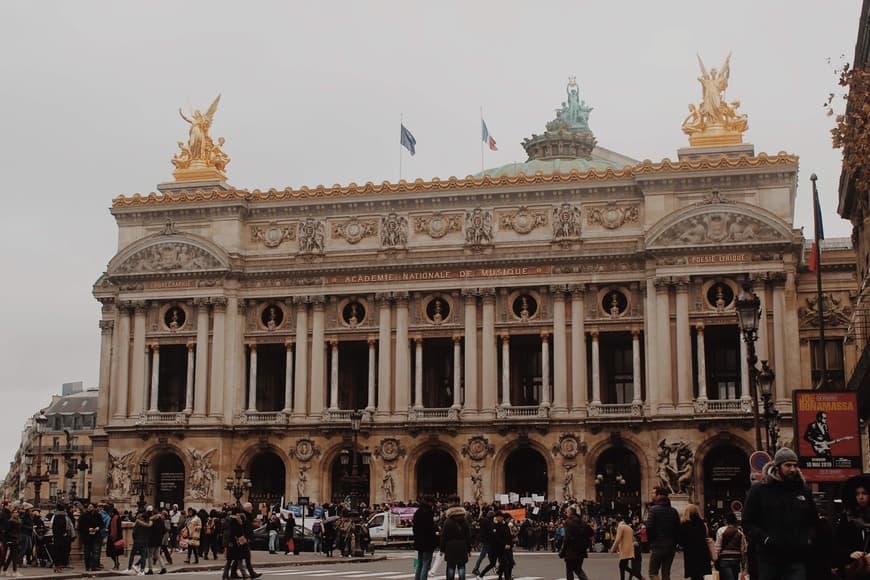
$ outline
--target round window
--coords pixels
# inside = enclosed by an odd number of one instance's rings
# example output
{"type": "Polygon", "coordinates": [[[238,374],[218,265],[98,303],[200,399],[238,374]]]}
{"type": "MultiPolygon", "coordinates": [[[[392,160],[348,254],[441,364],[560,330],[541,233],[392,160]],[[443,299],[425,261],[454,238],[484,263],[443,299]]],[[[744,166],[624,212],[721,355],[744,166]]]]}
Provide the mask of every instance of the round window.
{"type": "Polygon", "coordinates": [[[734,293],[731,287],[725,283],[719,282],[709,286],[707,293],[707,300],[710,306],[718,310],[724,309],[730,306],[734,299],[734,293]]]}
{"type": "Polygon", "coordinates": [[[433,324],[439,324],[445,321],[448,317],[450,313],[450,303],[440,297],[435,297],[428,302],[426,306],[426,316],[433,324]]]}
{"type": "Polygon", "coordinates": [[[628,304],[628,300],[625,294],[618,290],[610,290],[604,296],[602,302],[602,309],[612,317],[616,317],[622,315],[626,312],[628,304]]]}
{"type": "Polygon", "coordinates": [[[355,327],[361,324],[365,320],[366,312],[365,307],[359,302],[355,300],[351,300],[342,308],[342,319],[348,326],[355,327]]]}
{"type": "Polygon", "coordinates": [[[272,303],[264,308],[261,315],[261,321],[264,327],[270,330],[273,330],[281,326],[284,316],[283,310],[276,304],[272,303]]]}
{"type": "Polygon", "coordinates": [[[186,313],[180,306],[172,306],[164,313],[164,322],[167,328],[171,330],[176,330],[184,326],[186,319],[186,313]]]}
{"type": "Polygon", "coordinates": [[[513,312],[516,317],[522,320],[527,320],[534,317],[536,315],[538,305],[536,300],[531,294],[521,294],[515,298],[512,307],[513,312]]]}

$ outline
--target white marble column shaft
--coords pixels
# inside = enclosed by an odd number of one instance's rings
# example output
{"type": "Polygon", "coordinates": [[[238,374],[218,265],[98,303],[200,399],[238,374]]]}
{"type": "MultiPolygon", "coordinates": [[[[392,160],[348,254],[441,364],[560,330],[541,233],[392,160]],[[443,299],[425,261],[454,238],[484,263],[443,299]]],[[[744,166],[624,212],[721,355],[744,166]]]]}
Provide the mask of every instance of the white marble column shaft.
{"type": "Polygon", "coordinates": [[[378,352],[378,382],[377,389],[378,393],[377,412],[382,415],[389,415],[391,411],[390,395],[392,374],[391,355],[391,305],[389,300],[381,299],[379,305],[379,329],[378,352]]]}
{"type": "Polygon", "coordinates": [[[192,414],[193,408],[194,380],[195,356],[195,343],[189,343],[186,345],[187,353],[186,378],[185,385],[185,404],[184,413],[188,415],[192,414]]]}
{"type": "Polygon", "coordinates": [[[376,388],[376,354],[377,340],[373,338],[369,338],[367,342],[368,344],[368,362],[367,385],[368,389],[367,394],[367,403],[366,408],[370,413],[375,410],[376,388]]]}
{"type": "Polygon", "coordinates": [[[314,417],[320,417],[325,407],[324,402],[325,397],[326,365],[325,318],[324,301],[321,296],[314,301],[312,308],[311,370],[310,379],[311,390],[310,397],[310,415],[314,417]]]}
{"type": "Polygon", "coordinates": [[[656,340],[656,358],[655,363],[658,369],[659,386],[658,393],[658,410],[668,412],[673,411],[673,392],[671,334],[669,288],[668,284],[660,284],[656,289],[656,309],[657,317],[656,340]]]}
{"type": "Polygon", "coordinates": [[[502,360],[501,375],[501,404],[506,407],[511,406],[510,391],[510,339],[508,335],[502,335],[501,337],[502,360]]]}
{"type": "Polygon", "coordinates": [[[706,369],[706,358],[705,349],[704,328],[703,324],[696,325],[696,335],[697,367],[698,399],[703,401],[708,399],[706,369]]]}
{"type": "Polygon", "coordinates": [[[691,330],[689,320],[689,306],[688,283],[679,283],[676,289],[676,346],[677,354],[676,358],[677,366],[678,404],[685,412],[693,408],[693,392],[691,345],[691,330]]]}
{"type": "Polygon", "coordinates": [[[639,331],[635,330],[632,333],[632,352],[633,374],[633,389],[632,404],[642,404],[642,387],[641,378],[642,374],[641,361],[640,340],[639,331]]]}
{"type": "Polygon", "coordinates": [[[146,307],[144,303],[135,305],[133,320],[133,334],[131,376],[131,397],[130,414],[134,417],[138,417],[143,411],[146,397],[145,390],[146,368],[146,347],[145,343],[146,325],[146,307]]]}
{"type": "Polygon", "coordinates": [[[482,323],[483,327],[482,336],[481,362],[482,366],[482,400],[481,411],[487,414],[494,414],[498,395],[498,376],[496,348],[497,348],[495,330],[495,294],[490,291],[483,295],[482,323]]]}
{"type": "Polygon", "coordinates": [[[155,344],[151,346],[151,374],[150,397],[149,411],[153,412],[157,412],[158,408],[159,388],[160,364],[160,350],[159,345],[155,344]]]}
{"type": "Polygon", "coordinates": [[[540,402],[541,406],[550,406],[551,402],[550,391],[550,350],[549,337],[546,333],[541,336],[542,373],[541,397],[540,402]]]}
{"type": "Polygon", "coordinates": [[[410,382],[410,344],[408,336],[409,321],[408,314],[408,297],[401,296],[396,299],[396,329],[394,390],[393,397],[395,414],[401,416],[406,415],[410,402],[411,387],[410,382]]]}
{"type": "Polygon", "coordinates": [[[249,379],[248,400],[247,411],[252,413],[257,411],[256,405],[257,395],[257,345],[252,343],[249,347],[249,379]]]}
{"type": "Polygon", "coordinates": [[[473,294],[465,294],[464,327],[464,372],[465,400],[464,409],[473,413],[479,411],[478,358],[477,315],[477,296],[473,294]]]}
{"type": "Polygon", "coordinates": [[[294,396],[292,417],[300,419],[307,415],[308,403],[308,367],[309,363],[308,316],[308,308],[305,302],[300,300],[295,303],[296,321],[296,353],[294,369],[294,396]]]}
{"type": "Polygon", "coordinates": [[[602,403],[601,396],[600,363],[599,340],[599,333],[597,329],[590,332],[592,341],[591,345],[592,367],[592,404],[598,405],[602,403]]]}
{"type": "Polygon", "coordinates": [[[414,341],[415,353],[414,394],[415,392],[415,408],[423,408],[423,341],[421,337],[415,337],[414,341]]]}
{"type": "Polygon", "coordinates": [[[114,418],[123,419],[127,417],[129,384],[130,320],[129,308],[123,306],[119,309],[117,330],[115,338],[115,347],[118,353],[113,362],[113,391],[115,392],[113,414],[114,418]]]}
{"type": "Polygon", "coordinates": [[[197,307],[197,319],[195,379],[193,416],[203,417],[206,413],[206,406],[208,394],[208,325],[209,321],[208,304],[205,300],[199,300],[197,307]]]}
{"type": "Polygon", "coordinates": [[[210,384],[209,406],[208,413],[209,417],[219,417],[223,415],[223,396],[225,377],[224,370],[225,354],[226,318],[227,302],[226,298],[221,297],[213,300],[213,318],[210,384]]]}
{"type": "Polygon", "coordinates": [[[572,389],[572,410],[577,411],[585,409],[587,397],[586,347],[586,341],[584,323],[584,292],[582,288],[576,290],[572,293],[571,316],[571,326],[572,336],[571,345],[572,377],[571,381],[572,389]]]}
{"type": "Polygon", "coordinates": [[[293,377],[294,379],[293,366],[294,358],[293,343],[290,339],[285,342],[285,385],[284,408],[283,412],[286,414],[292,414],[293,396],[293,377]]]}
{"type": "Polygon", "coordinates": [[[461,341],[462,340],[460,336],[453,336],[453,351],[454,355],[453,360],[453,402],[452,407],[456,409],[461,408],[462,402],[461,393],[462,383],[461,374],[462,370],[461,366],[462,362],[461,341]]]}
{"type": "Polygon", "coordinates": [[[330,348],[331,355],[330,366],[330,402],[329,407],[331,410],[335,410],[339,409],[339,388],[338,384],[339,378],[339,348],[338,341],[330,341],[330,348]]]}

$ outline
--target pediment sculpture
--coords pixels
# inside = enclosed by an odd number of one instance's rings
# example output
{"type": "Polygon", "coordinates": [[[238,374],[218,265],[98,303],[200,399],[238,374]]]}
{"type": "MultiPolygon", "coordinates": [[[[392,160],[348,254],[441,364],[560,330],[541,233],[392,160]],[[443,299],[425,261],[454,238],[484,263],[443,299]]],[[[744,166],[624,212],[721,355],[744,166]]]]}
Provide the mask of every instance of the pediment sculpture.
{"type": "Polygon", "coordinates": [[[580,239],[581,229],[581,213],[579,208],[568,203],[564,203],[558,207],[553,209],[553,218],[552,222],[553,230],[553,240],[557,242],[576,240],[580,239]]]}
{"type": "Polygon", "coordinates": [[[323,222],[310,217],[298,226],[299,254],[318,255],[324,253],[324,246],[325,228],[323,222]]]}
{"type": "Polygon", "coordinates": [[[657,457],[658,468],[657,468],[660,485],[668,489],[672,493],[691,495],[693,484],[694,464],[695,456],[687,441],[677,441],[668,443],[666,439],[661,439],[658,444],[657,457]]]}
{"type": "MultiPolygon", "coordinates": [[[[822,294],[822,315],[826,326],[848,326],[851,321],[852,308],[848,301],[844,304],[841,298],[839,298],[830,293],[826,292],[822,294]]],[[[801,327],[817,327],[819,319],[819,311],[818,298],[814,295],[806,298],[805,302],[807,306],[803,306],[798,309],[799,323],[801,327]]]]}
{"type": "Polygon", "coordinates": [[[473,247],[477,247],[491,244],[493,240],[493,220],[492,213],[481,208],[476,208],[466,213],[466,244],[473,247]]]}
{"type": "Polygon", "coordinates": [[[650,240],[650,246],[715,245],[725,243],[746,243],[784,240],[783,235],[770,225],[756,218],[738,212],[728,211],[713,211],[688,217],[672,225],[654,239],[650,240]]]}
{"type": "Polygon", "coordinates": [[[404,249],[407,244],[407,238],[408,222],[406,217],[394,213],[390,213],[382,218],[381,229],[381,244],[384,249],[404,249]]]}
{"type": "Polygon", "coordinates": [[[222,264],[214,255],[195,245],[181,241],[168,241],[149,246],[134,253],[125,260],[116,268],[114,273],[121,274],[180,271],[214,270],[223,268],[222,264]]]}

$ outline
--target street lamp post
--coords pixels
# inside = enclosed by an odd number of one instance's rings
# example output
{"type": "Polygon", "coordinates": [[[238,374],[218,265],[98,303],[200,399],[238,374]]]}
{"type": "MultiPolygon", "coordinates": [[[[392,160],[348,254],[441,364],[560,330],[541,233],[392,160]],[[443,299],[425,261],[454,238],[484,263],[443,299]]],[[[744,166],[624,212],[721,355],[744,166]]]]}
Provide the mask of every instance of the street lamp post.
{"type": "Polygon", "coordinates": [[[227,476],[225,483],[225,489],[230,492],[235,499],[237,506],[241,505],[240,498],[250,490],[252,484],[250,479],[244,477],[244,472],[241,466],[237,465],[234,469],[235,479],[231,476],[227,476]]]}
{"type": "Polygon", "coordinates": [[[48,419],[41,411],[34,419],[37,436],[37,448],[35,456],[35,462],[33,455],[28,454],[25,458],[28,468],[27,481],[33,484],[34,488],[34,505],[38,510],[40,507],[40,491],[42,483],[48,481],[50,474],[42,472],[42,440],[44,429],[48,419]],[[30,472],[31,463],[35,463],[35,473],[30,472]]]}
{"type": "Polygon", "coordinates": [[[768,361],[764,360],[761,363],[761,369],[757,375],[758,384],[760,389],[763,403],[763,415],[767,437],[767,449],[769,453],[774,453],[778,450],[779,427],[780,413],[775,407],[772,400],[772,388],[775,377],[773,369],[768,365],[768,361]]]}
{"type": "Polygon", "coordinates": [[[139,512],[144,512],[146,502],[145,500],[145,496],[147,492],[148,482],[148,467],[149,465],[147,460],[144,459],[139,462],[139,478],[137,483],[138,493],[138,508],[139,512]]]}
{"type": "Polygon", "coordinates": [[[364,454],[358,452],[358,437],[361,427],[363,413],[358,410],[353,410],[350,414],[351,429],[353,437],[352,444],[352,448],[349,454],[346,449],[341,452],[340,457],[341,463],[346,469],[349,461],[350,465],[350,473],[345,472],[344,482],[350,491],[349,495],[351,502],[351,509],[357,507],[359,493],[362,487],[367,484],[369,480],[368,476],[360,473],[360,455],[364,464],[368,464],[368,455],[364,454]]]}
{"type": "Polygon", "coordinates": [[[755,365],[758,361],[755,346],[758,336],[758,327],[761,310],[759,297],[752,290],[752,285],[748,275],[743,283],[742,289],[735,302],[735,310],[737,311],[738,321],[745,342],[747,346],[747,359],[749,374],[749,384],[757,450],[762,450],[762,444],[757,391],[758,370],[755,365]]]}
{"type": "Polygon", "coordinates": [[[66,470],[64,474],[65,480],[65,487],[67,501],[72,502],[75,498],[75,476],[77,467],[77,463],[72,457],[73,446],[72,443],[72,434],[69,429],[65,429],[66,445],[62,454],[63,459],[66,470]]]}

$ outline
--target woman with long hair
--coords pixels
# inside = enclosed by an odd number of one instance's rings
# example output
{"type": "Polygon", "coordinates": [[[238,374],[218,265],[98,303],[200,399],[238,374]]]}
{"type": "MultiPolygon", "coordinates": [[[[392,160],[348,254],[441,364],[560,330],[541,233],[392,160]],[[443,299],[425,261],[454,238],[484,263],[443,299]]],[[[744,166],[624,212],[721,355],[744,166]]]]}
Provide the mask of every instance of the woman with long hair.
{"type": "Polygon", "coordinates": [[[843,486],[843,503],[846,511],[836,525],[834,546],[835,544],[834,565],[844,573],[847,566],[851,569],[862,567],[870,569],[870,511],[870,473],[850,478],[843,486]]]}
{"type": "Polygon", "coordinates": [[[226,517],[224,521],[224,544],[226,548],[226,562],[223,571],[222,580],[229,580],[231,576],[231,569],[236,568],[243,579],[247,580],[249,578],[244,563],[244,549],[247,542],[244,532],[244,525],[242,513],[242,509],[237,506],[232,509],[232,514],[226,517]]]}
{"type": "Polygon", "coordinates": [[[110,504],[106,508],[110,518],[107,532],[106,553],[107,557],[111,558],[113,562],[113,570],[118,570],[120,565],[119,558],[124,553],[124,547],[123,543],[118,543],[123,541],[123,535],[120,515],[115,507],[110,504]]]}
{"type": "Polygon", "coordinates": [[[2,568],[3,575],[5,575],[11,563],[13,571],[12,576],[20,578],[21,574],[18,570],[19,550],[19,539],[21,532],[21,522],[18,507],[13,507],[9,518],[6,523],[6,535],[4,539],[7,551],[5,561],[2,568]]]}
{"type": "Polygon", "coordinates": [[[703,580],[704,576],[712,573],[711,558],[711,552],[708,544],[712,542],[707,526],[701,515],[699,508],[696,504],[689,504],[684,511],[681,520],[679,544],[683,546],[684,562],[684,577],[693,580],[703,580]]]}

